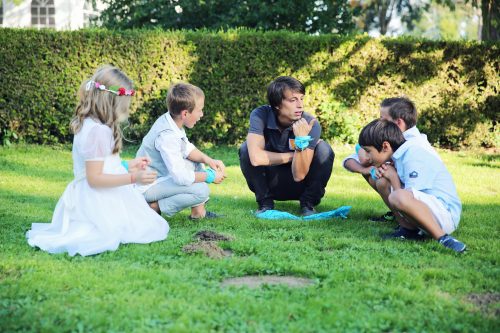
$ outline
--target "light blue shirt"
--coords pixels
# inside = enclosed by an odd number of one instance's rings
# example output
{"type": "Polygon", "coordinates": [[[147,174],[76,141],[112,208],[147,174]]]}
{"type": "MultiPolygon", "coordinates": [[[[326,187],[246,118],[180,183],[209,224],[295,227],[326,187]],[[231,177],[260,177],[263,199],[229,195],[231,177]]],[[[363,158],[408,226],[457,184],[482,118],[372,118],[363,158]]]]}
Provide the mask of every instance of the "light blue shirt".
{"type": "Polygon", "coordinates": [[[455,226],[458,226],[462,208],[454,183],[450,174],[447,170],[444,164],[436,153],[419,144],[418,140],[408,140],[394,152],[392,159],[394,160],[398,175],[405,189],[414,189],[433,196],[440,200],[451,214],[455,226]]]}

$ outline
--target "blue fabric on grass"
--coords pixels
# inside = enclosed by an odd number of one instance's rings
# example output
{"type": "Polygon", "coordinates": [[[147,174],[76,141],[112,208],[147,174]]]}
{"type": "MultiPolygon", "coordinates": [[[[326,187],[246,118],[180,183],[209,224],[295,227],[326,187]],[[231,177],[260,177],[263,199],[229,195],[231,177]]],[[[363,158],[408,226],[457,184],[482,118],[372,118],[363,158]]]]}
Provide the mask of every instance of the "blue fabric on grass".
{"type": "Polygon", "coordinates": [[[316,220],[333,218],[335,217],[346,218],[349,213],[351,208],[353,207],[350,206],[342,206],[338,208],[337,209],[325,212],[318,213],[303,217],[301,218],[304,220],[316,220]]]}
{"type": "Polygon", "coordinates": [[[296,220],[300,219],[300,218],[290,213],[277,210],[267,210],[263,212],[254,215],[258,218],[275,220],[280,219],[291,219],[296,220]]]}
{"type": "Polygon", "coordinates": [[[261,213],[255,214],[256,217],[262,219],[278,220],[282,219],[301,220],[307,221],[314,220],[328,219],[336,217],[346,218],[350,211],[351,206],[343,206],[334,210],[325,212],[318,213],[304,217],[299,217],[290,213],[277,210],[267,210],[261,213]]]}

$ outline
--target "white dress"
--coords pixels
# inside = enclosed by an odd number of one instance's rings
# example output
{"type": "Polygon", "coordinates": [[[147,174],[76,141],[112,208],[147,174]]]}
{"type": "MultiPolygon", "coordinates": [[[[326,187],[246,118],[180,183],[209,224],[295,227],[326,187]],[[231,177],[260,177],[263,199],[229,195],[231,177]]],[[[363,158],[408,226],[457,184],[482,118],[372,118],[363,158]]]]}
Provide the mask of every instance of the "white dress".
{"type": "Polygon", "coordinates": [[[66,252],[71,256],[78,254],[84,256],[97,254],[109,250],[116,250],[120,243],[148,243],[165,239],[169,231],[169,225],[164,219],[150,208],[143,196],[131,185],[127,185],[110,188],[91,188],[86,180],[85,161],[96,160],[104,161],[103,174],[127,174],[126,169],[122,166],[119,154],[112,154],[114,143],[112,132],[110,128],[87,117],[82,128],[74,137],[72,154],[73,158],[75,179],[67,186],[55,209],[51,223],[33,223],[32,228],[26,235],[30,245],[51,253],[61,253],[66,252]]]}

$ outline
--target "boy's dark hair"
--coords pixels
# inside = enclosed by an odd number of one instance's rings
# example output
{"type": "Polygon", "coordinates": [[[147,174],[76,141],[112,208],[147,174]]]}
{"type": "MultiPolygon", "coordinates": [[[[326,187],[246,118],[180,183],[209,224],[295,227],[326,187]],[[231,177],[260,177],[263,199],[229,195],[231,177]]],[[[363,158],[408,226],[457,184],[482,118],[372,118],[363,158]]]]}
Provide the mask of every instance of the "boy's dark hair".
{"type": "Polygon", "coordinates": [[[404,98],[401,97],[394,97],[390,98],[386,98],[383,100],[382,101],[380,105],[381,107],[385,107],[389,108],[393,105],[399,102],[404,98]]]}
{"type": "Polygon", "coordinates": [[[284,97],[284,93],[286,90],[290,90],[294,92],[298,92],[305,95],[305,88],[303,84],[295,78],[288,76],[280,76],[270,83],[267,89],[267,96],[269,104],[276,113],[276,108],[280,106],[284,97]]]}
{"type": "Polygon", "coordinates": [[[363,128],[359,136],[359,144],[362,146],[372,146],[376,148],[379,152],[382,150],[383,142],[386,141],[390,144],[393,151],[396,151],[405,141],[402,133],[398,126],[394,123],[386,120],[380,119],[376,119],[371,122],[363,128]]]}
{"type": "Polygon", "coordinates": [[[188,83],[176,83],[169,88],[166,100],[167,106],[169,113],[173,116],[177,116],[184,110],[188,110],[189,114],[193,111],[196,106],[197,99],[205,97],[203,91],[198,87],[188,83]]]}
{"type": "Polygon", "coordinates": [[[388,98],[383,100],[380,107],[389,107],[388,113],[393,120],[401,119],[405,122],[407,129],[415,126],[417,122],[417,111],[414,103],[409,99],[405,97],[398,97],[394,98],[388,98]]]}

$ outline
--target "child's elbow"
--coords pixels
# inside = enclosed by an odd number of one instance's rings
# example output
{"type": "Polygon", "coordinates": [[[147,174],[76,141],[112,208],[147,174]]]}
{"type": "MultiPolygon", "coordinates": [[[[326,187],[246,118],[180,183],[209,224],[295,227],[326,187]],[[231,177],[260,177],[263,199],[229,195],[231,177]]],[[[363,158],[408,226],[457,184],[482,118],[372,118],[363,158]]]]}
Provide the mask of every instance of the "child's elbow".
{"type": "Polygon", "coordinates": [[[95,179],[91,178],[87,178],[88,185],[92,188],[97,188],[99,187],[98,184],[95,179]]]}
{"type": "Polygon", "coordinates": [[[95,189],[96,188],[102,187],[102,186],[101,182],[100,182],[98,177],[94,175],[87,175],[87,182],[90,187],[95,189]]]}

